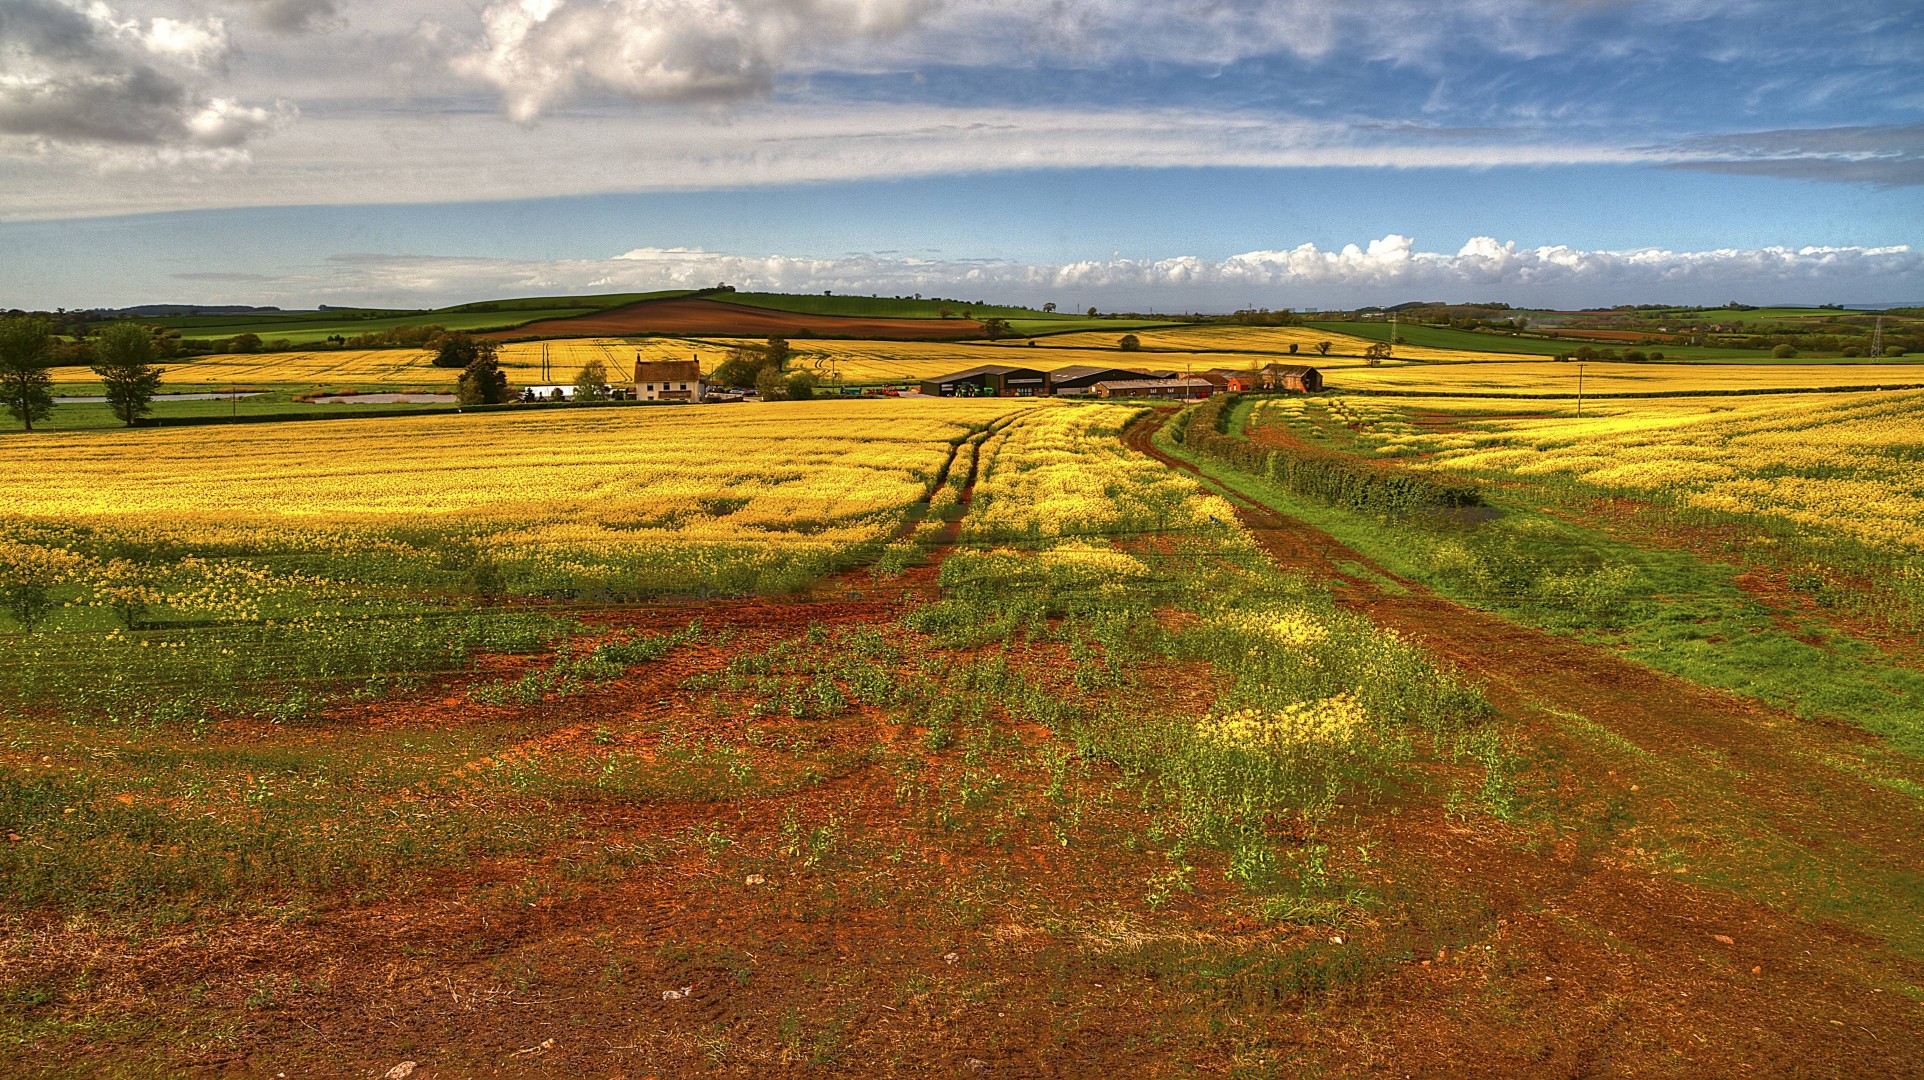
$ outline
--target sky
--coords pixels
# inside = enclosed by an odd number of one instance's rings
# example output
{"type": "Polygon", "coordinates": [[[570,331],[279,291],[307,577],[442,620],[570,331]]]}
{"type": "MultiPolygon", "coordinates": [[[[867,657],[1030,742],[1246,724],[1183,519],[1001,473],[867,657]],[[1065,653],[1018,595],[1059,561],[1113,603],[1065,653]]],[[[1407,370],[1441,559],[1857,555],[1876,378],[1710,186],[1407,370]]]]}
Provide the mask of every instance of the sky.
{"type": "Polygon", "coordinates": [[[159,302],[420,307],[488,298],[714,285],[1165,311],[1358,306],[1420,300],[1570,307],[1633,302],[1924,304],[1924,4],[1890,0],[921,0],[0,0],[0,307],[75,308],[159,302]]]}

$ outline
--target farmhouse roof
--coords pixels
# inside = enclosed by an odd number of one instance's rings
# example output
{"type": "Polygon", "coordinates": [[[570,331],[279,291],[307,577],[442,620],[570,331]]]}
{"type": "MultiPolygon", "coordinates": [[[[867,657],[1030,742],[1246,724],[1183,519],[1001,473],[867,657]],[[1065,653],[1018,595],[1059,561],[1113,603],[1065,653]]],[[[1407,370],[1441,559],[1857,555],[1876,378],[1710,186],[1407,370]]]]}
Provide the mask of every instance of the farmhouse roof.
{"type": "Polygon", "coordinates": [[[1189,377],[1178,378],[1158,379],[1154,378],[1127,380],[1104,381],[1095,385],[1113,391],[1117,390],[1180,387],[1208,387],[1214,385],[1205,379],[1189,377]]]}
{"type": "Polygon", "coordinates": [[[1303,365],[1287,365],[1275,363],[1264,366],[1262,371],[1284,377],[1300,377],[1311,373],[1316,369],[1303,365]]]}
{"type": "Polygon", "coordinates": [[[654,361],[638,360],[635,366],[634,377],[635,381],[697,381],[701,376],[698,362],[694,360],[660,360],[654,361]]]}
{"type": "Polygon", "coordinates": [[[1010,366],[990,364],[967,369],[931,379],[926,381],[938,383],[946,383],[983,375],[1008,374],[1014,372],[1028,370],[1010,366]]]}
{"type": "Polygon", "coordinates": [[[1114,372],[1125,372],[1137,375],[1145,374],[1140,369],[1118,368],[1111,368],[1089,365],[1073,365],[1049,371],[1050,382],[1064,382],[1093,375],[1114,372]]]}

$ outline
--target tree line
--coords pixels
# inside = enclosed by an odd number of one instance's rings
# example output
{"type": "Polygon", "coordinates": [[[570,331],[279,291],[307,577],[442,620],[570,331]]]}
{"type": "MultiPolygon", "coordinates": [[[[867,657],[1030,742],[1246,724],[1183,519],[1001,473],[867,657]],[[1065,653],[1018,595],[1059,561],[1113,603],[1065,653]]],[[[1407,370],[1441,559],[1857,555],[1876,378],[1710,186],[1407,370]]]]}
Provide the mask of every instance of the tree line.
{"type": "MultiPolygon", "coordinates": [[[[55,405],[50,370],[59,359],[53,322],[45,318],[25,315],[0,318],[0,400],[14,419],[30,432],[35,422],[49,419],[55,405]]],[[[150,413],[164,370],[157,364],[163,348],[154,329],[132,323],[117,323],[96,333],[90,342],[91,369],[101,381],[110,411],[128,427],[150,413]]]]}

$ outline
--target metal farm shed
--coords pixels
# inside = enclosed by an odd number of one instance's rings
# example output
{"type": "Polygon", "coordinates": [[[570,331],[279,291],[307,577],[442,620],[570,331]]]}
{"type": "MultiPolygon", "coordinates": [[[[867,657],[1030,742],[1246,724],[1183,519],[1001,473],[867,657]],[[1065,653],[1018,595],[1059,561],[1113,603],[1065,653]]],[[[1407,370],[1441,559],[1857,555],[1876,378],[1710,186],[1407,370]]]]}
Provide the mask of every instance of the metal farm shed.
{"type": "Polygon", "coordinates": [[[998,365],[984,365],[933,379],[924,379],[921,384],[921,394],[932,397],[978,396],[1019,397],[1047,396],[1049,390],[1047,375],[1039,370],[998,365]]]}
{"type": "Polygon", "coordinates": [[[1051,395],[1068,396],[1087,395],[1093,386],[1102,381],[1139,380],[1147,377],[1145,372],[1135,369],[1119,369],[1082,365],[1073,365],[1048,372],[1048,384],[1051,395]]]}

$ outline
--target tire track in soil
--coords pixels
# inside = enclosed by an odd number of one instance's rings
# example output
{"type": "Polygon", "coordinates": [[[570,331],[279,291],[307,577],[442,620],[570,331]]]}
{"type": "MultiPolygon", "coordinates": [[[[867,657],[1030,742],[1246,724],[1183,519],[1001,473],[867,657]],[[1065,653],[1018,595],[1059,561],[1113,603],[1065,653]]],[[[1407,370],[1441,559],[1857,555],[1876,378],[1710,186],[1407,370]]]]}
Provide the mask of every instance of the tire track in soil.
{"type": "MultiPolygon", "coordinates": [[[[1835,876],[1812,887],[1821,893],[1842,886],[1844,908],[1885,881],[1898,888],[1924,861],[1924,816],[1918,799],[1825,763],[1839,751],[1876,743],[1874,736],[1841,724],[1819,723],[1635,664],[1607,650],[1464,607],[1393,573],[1315,528],[1230,491],[1152,443],[1174,410],[1159,410],[1124,431],[1126,445],[1194,478],[1232,503],[1244,525],[1278,567],[1332,581],[1339,604],[1412,641],[1471,678],[1529,742],[1553,788],[1539,795],[1557,808],[1549,849],[1535,852],[1484,829],[1406,814],[1383,823],[1389,849],[1399,852],[1410,877],[1482,898],[1516,946],[1541,956],[1553,987],[1572,999],[1561,1006],[1532,991],[1519,1019],[1544,1030],[1543,1076],[1638,1070],[1648,1048],[1683,1030],[1731,1034],[1721,1060],[1730,1070],[1840,1075],[1919,1075],[1911,1049],[1924,1044],[1924,1013],[1900,991],[1924,978],[1914,911],[1906,927],[1903,908],[1856,913],[1878,935],[1799,912],[1783,884],[1805,889],[1798,875],[1835,876]],[[1699,884],[1648,865],[1636,843],[1672,846],[1725,885],[1699,884]],[[1581,982],[1621,985],[1607,1022],[1589,996],[1569,994],[1581,982]],[[1627,811],[1632,821],[1615,833],[1597,822],[1627,811]],[[1376,580],[1343,571],[1338,563],[1364,567],[1376,580]]],[[[1425,1034],[1435,1061],[1451,1057],[1443,1016],[1482,992],[1459,983],[1439,995],[1440,966],[1414,974],[1418,986],[1394,1004],[1411,1018],[1433,1015],[1439,1026],[1425,1034]]],[[[1456,1024],[1455,1053],[1475,1069],[1474,1025],[1456,1024]]],[[[1703,1064],[1704,1048],[1683,1047],[1703,1064]]]]}

